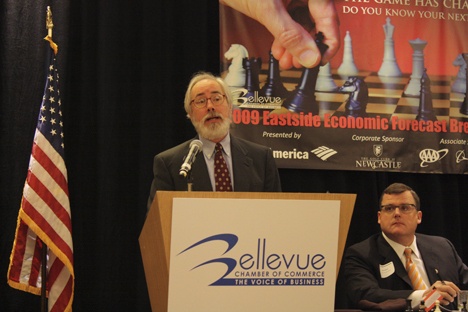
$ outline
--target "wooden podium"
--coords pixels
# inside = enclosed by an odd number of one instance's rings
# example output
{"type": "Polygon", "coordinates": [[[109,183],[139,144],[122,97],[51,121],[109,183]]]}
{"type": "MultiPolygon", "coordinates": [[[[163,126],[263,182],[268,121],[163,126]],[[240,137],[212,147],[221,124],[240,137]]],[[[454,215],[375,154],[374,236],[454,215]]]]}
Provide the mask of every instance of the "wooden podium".
{"type": "Polygon", "coordinates": [[[139,241],[151,305],[153,311],[163,312],[167,311],[168,304],[169,272],[171,237],[172,214],[173,198],[211,198],[234,199],[272,199],[295,200],[340,200],[340,218],[339,223],[338,246],[337,275],[343,254],[347,236],[356,198],[356,194],[318,193],[264,193],[230,192],[204,192],[158,191],[148,214],[139,238],[139,241]]]}

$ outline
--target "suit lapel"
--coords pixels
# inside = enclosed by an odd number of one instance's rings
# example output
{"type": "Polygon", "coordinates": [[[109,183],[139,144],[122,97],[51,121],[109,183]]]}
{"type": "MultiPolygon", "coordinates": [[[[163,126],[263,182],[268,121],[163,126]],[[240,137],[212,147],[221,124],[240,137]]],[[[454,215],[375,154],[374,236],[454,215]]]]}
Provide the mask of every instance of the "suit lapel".
{"type": "Polygon", "coordinates": [[[395,274],[407,284],[412,288],[410,280],[406,270],[401,261],[399,257],[393,249],[383,237],[381,234],[378,239],[379,253],[383,258],[385,263],[393,262],[395,269],[395,274]]]}
{"type": "Polygon", "coordinates": [[[231,137],[231,158],[233,162],[234,186],[234,190],[239,192],[246,191],[250,191],[250,179],[246,178],[251,175],[250,173],[252,166],[253,160],[248,156],[248,152],[243,145],[241,145],[238,139],[232,136],[231,137]]]}
{"type": "Polygon", "coordinates": [[[194,191],[213,191],[210,180],[206,163],[204,157],[203,153],[197,153],[196,160],[193,164],[192,168],[193,188],[194,191]]]}
{"type": "Polygon", "coordinates": [[[433,246],[422,237],[416,234],[417,238],[417,243],[419,251],[424,262],[425,269],[430,283],[431,284],[438,280],[438,277],[435,270],[440,267],[439,259],[436,254],[433,250],[433,246]]]}

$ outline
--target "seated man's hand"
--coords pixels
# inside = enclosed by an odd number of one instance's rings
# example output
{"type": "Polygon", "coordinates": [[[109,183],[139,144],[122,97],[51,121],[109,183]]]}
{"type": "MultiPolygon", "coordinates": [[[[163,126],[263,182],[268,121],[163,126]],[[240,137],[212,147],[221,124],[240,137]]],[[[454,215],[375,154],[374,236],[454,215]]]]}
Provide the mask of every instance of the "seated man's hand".
{"type": "Polygon", "coordinates": [[[454,302],[455,299],[460,290],[454,283],[448,281],[442,282],[443,281],[438,281],[432,285],[430,289],[426,290],[423,295],[424,299],[432,290],[436,290],[442,297],[443,298],[439,300],[442,305],[447,305],[453,302],[454,302]]]}

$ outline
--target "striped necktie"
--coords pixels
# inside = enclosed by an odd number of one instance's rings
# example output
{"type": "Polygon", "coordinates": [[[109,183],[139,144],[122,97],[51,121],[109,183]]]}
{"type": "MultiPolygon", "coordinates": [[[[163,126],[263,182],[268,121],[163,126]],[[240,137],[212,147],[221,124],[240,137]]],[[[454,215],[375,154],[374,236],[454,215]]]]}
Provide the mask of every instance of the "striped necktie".
{"type": "Polygon", "coordinates": [[[215,187],[215,191],[229,192],[232,191],[232,186],[229,171],[227,165],[223,156],[223,148],[221,144],[217,143],[215,147],[215,157],[214,161],[215,161],[214,167],[215,187]]]}
{"type": "Polygon", "coordinates": [[[406,269],[410,278],[411,282],[412,285],[414,290],[425,290],[426,286],[419,272],[415,263],[413,262],[411,257],[412,253],[412,249],[410,248],[405,248],[404,255],[405,253],[406,261],[406,269]]]}

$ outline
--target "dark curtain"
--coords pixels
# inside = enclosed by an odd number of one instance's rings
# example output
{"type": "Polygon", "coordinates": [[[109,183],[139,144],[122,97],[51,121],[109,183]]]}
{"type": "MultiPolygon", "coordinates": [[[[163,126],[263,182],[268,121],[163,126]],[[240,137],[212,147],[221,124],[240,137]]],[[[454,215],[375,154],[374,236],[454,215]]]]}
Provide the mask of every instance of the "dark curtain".
{"type": "MultiPolygon", "coordinates": [[[[40,311],[40,298],[11,288],[5,282],[24,182],[26,177],[33,136],[45,82],[46,43],[45,14],[47,5],[51,5],[54,21],[53,38],[59,46],[58,57],[65,128],[65,146],[72,214],[76,281],[74,311],[151,311],[138,242],[138,238],[146,213],[146,205],[152,174],[152,159],[155,154],[194,136],[195,132],[185,117],[183,99],[186,86],[193,72],[204,70],[220,73],[218,0],[178,1],[114,0],[78,1],[48,1],[2,0],[0,4],[0,125],[1,129],[0,180],[0,311],[40,311]]],[[[464,260],[468,263],[468,238],[464,231],[467,220],[467,175],[445,175],[280,169],[282,185],[285,192],[321,192],[354,193],[358,195],[347,244],[362,240],[379,229],[376,220],[377,203],[380,192],[391,182],[399,181],[412,185],[421,196],[424,215],[420,232],[446,236],[453,242],[464,260]]],[[[340,274],[336,297],[336,307],[345,307],[342,278],[340,274]]]]}

